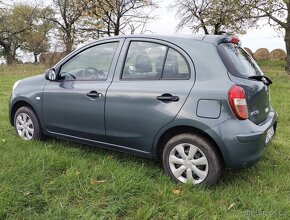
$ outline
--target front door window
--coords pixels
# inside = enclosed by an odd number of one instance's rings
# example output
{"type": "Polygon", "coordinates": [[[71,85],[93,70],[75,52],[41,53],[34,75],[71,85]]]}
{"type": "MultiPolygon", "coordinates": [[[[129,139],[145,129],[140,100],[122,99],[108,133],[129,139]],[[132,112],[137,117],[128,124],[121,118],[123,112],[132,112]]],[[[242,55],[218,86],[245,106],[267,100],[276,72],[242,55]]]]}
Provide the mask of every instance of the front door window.
{"type": "Polygon", "coordinates": [[[111,65],[112,60],[118,44],[117,42],[111,42],[113,43],[108,43],[95,46],[85,50],[81,52],[64,64],[61,68],[60,73],[60,77],[65,80],[83,80],[87,81],[106,80],[108,75],[109,69],[111,65]]]}

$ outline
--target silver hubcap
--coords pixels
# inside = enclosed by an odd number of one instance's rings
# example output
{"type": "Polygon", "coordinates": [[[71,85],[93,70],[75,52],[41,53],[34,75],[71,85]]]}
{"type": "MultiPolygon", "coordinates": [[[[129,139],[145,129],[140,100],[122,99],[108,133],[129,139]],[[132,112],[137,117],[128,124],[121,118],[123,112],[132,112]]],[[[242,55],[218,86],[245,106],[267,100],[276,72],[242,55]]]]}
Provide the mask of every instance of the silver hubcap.
{"type": "Polygon", "coordinates": [[[34,132],[34,128],[33,123],[30,117],[25,113],[21,113],[17,116],[16,121],[16,129],[20,137],[25,140],[31,140],[33,137],[34,132]]]}
{"type": "Polygon", "coordinates": [[[175,177],[180,181],[185,183],[187,182],[195,184],[201,183],[208,175],[208,161],[206,157],[202,151],[196,146],[191,144],[186,143],[182,143],[174,147],[171,151],[169,157],[169,165],[172,172],[175,177]]]}

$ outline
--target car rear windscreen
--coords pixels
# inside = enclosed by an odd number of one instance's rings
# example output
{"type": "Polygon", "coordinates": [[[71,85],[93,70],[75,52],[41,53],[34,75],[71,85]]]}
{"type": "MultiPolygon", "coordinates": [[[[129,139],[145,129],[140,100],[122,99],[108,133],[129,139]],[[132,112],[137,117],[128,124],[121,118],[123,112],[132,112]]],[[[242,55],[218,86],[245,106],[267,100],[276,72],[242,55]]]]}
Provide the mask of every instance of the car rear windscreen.
{"type": "Polygon", "coordinates": [[[226,43],[218,45],[217,49],[220,56],[228,70],[230,74],[231,74],[238,77],[247,78],[251,76],[259,75],[263,75],[263,73],[253,58],[244,50],[239,46],[234,44],[229,43],[226,43]]]}

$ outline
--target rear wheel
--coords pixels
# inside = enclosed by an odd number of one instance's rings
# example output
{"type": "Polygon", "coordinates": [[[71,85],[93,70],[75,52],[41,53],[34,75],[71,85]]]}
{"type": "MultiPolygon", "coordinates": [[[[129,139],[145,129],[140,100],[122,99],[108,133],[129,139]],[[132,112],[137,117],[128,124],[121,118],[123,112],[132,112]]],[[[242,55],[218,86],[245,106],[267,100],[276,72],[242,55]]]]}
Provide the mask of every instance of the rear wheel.
{"type": "Polygon", "coordinates": [[[43,132],[38,119],[36,115],[33,110],[32,110],[28,107],[21,107],[16,111],[14,119],[14,124],[16,132],[21,138],[28,141],[31,140],[35,139],[39,140],[43,138],[43,132]]]}
{"type": "Polygon", "coordinates": [[[187,133],[178,135],[170,139],[167,143],[164,148],[163,155],[163,165],[165,170],[167,174],[175,180],[185,183],[200,184],[208,187],[214,185],[218,180],[221,174],[222,168],[222,164],[220,158],[218,154],[210,142],[205,139],[201,136],[196,134],[191,134],[187,133]]]}

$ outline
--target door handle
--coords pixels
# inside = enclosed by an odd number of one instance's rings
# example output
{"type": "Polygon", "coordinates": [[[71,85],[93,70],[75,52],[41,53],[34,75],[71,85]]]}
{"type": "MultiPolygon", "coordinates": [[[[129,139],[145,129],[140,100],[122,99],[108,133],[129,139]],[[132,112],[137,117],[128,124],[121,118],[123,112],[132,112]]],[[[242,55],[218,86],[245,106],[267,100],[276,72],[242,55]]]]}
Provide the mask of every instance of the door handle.
{"type": "Polygon", "coordinates": [[[91,99],[96,99],[100,97],[102,97],[102,93],[98,93],[97,91],[92,91],[88,93],[86,93],[86,97],[87,96],[91,99]]]}
{"type": "Polygon", "coordinates": [[[166,94],[168,93],[164,94],[160,95],[162,96],[157,96],[156,99],[164,102],[175,102],[179,101],[179,97],[178,96],[174,96],[170,94],[166,94]]]}

